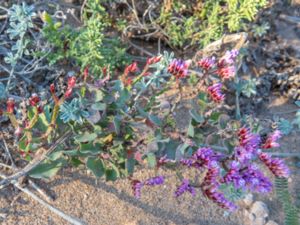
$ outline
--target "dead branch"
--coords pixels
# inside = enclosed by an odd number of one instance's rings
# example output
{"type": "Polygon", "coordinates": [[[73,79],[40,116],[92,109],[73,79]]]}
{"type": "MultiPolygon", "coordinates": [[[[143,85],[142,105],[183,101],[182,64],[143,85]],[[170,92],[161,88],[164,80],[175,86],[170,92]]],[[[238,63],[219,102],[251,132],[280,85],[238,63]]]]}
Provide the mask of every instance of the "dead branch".
{"type": "MultiPolygon", "coordinates": [[[[11,180],[10,182],[17,188],[35,200],[39,203],[46,207],[51,211],[57,215],[64,219],[72,224],[77,225],[84,225],[85,223],[74,217],[66,214],[62,211],[55,207],[51,205],[42,199],[32,192],[27,188],[26,187],[22,187],[18,182],[14,181],[11,180]]],[[[0,177],[1,177],[5,180],[9,178],[5,176],[6,175],[0,173],[0,177]]]]}
{"type": "Polygon", "coordinates": [[[36,156],[29,164],[19,171],[12,175],[6,178],[0,182],[0,189],[1,189],[13,181],[18,179],[26,175],[33,169],[37,166],[48,157],[48,155],[52,153],[56,148],[58,145],[62,143],[70,136],[71,132],[66,132],[63,136],[58,139],[48,150],[45,150],[43,147],[38,150],[37,152],[43,152],[40,154],[36,155],[36,156]]]}

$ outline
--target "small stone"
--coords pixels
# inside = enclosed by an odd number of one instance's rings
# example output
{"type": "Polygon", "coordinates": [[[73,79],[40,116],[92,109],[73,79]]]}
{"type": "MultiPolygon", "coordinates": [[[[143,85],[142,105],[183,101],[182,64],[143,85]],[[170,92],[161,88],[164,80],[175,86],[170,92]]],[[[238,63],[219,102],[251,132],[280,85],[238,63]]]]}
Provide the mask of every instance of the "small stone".
{"type": "Polygon", "coordinates": [[[278,225],[278,223],[274,222],[276,221],[270,220],[264,225],[278,225]]]}
{"type": "Polygon", "coordinates": [[[264,218],[256,218],[255,221],[250,225],[265,225],[266,221],[266,219],[264,218]]]}
{"type": "Polygon", "coordinates": [[[254,199],[253,194],[249,193],[250,194],[247,194],[243,200],[242,200],[244,204],[248,207],[250,207],[252,204],[254,199]]]}
{"type": "Polygon", "coordinates": [[[264,202],[260,201],[256,201],[252,206],[250,210],[250,212],[254,214],[256,218],[264,218],[268,217],[269,211],[266,204],[264,202]]]}

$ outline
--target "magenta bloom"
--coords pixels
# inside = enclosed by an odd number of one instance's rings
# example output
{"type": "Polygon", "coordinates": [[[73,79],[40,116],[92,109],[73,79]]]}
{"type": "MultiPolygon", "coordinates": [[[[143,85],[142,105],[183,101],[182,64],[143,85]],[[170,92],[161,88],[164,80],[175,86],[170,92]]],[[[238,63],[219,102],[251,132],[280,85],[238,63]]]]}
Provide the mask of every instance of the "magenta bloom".
{"type": "Polygon", "coordinates": [[[183,179],[181,185],[177,187],[177,190],[175,192],[175,197],[179,197],[180,196],[184,193],[186,192],[190,192],[194,197],[196,193],[195,190],[195,188],[190,185],[189,180],[185,179],[183,179]]]}
{"type": "Polygon", "coordinates": [[[225,95],[221,93],[222,84],[221,83],[217,83],[213,85],[208,87],[207,90],[214,102],[215,102],[219,103],[223,101],[225,97],[225,95]]]}
{"type": "Polygon", "coordinates": [[[265,164],[276,177],[288,178],[290,174],[290,173],[289,169],[281,159],[275,158],[272,159],[271,156],[266,153],[260,153],[259,156],[260,160],[265,164]]]}
{"type": "Polygon", "coordinates": [[[212,58],[204,58],[199,61],[198,64],[201,68],[205,70],[210,70],[213,66],[214,68],[215,62],[215,57],[210,57],[212,58]]]}
{"type": "Polygon", "coordinates": [[[218,192],[217,185],[216,187],[212,187],[205,190],[204,191],[204,195],[221,207],[228,210],[233,211],[237,209],[237,206],[233,203],[225,198],[224,194],[220,192],[218,192]]]}
{"type": "Polygon", "coordinates": [[[168,72],[170,73],[178,79],[183,78],[187,76],[188,72],[189,63],[183,60],[174,59],[168,67],[168,72]]]}
{"type": "Polygon", "coordinates": [[[160,185],[164,183],[164,177],[162,176],[155,176],[157,177],[153,177],[148,179],[143,183],[146,185],[151,186],[160,185]]]}
{"type": "Polygon", "coordinates": [[[217,73],[221,78],[225,80],[225,79],[229,79],[233,77],[234,77],[236,71],[234,66],[223,66],[225,67],[221,66],[223,67],[219,67],[217,71],[217,73]]]}
{"type": "Polygon", "coordinates": [[[262,146],[263,149],[274,148],[274,147],[278,147],[280,146],[278,142],[277,144],[278,139],[282,137],[282,133],[278,130],[275,130],[272,134],[268,136],[267,140],[265,142],[262,146]]]}

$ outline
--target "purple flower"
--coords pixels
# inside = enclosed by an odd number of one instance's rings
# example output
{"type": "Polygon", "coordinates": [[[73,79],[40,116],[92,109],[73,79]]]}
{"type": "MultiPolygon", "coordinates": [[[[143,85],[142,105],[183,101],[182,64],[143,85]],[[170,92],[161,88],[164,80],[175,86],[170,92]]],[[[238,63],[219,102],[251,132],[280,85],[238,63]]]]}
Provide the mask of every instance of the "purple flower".
{"type": "Polygon", "coordinates": [[[219,103],[223,101],[225,97],[225,94],[222,94],[221,90],[222,86],[222,84],[221,83],[217,83],[213,85],[208,87],[207,90],[214,102],[215,102],[219,103]]]}
{"type": "Polygon", "coordinates": [[[160,185],[164,183],[164,177],[162,176],[155,176],[157,177],[153,177],[148,179],[143,183],[146,185],[151,186],[160,185]]]}
{"type": "Polygon", "coordinates": [[[202,69],[206,70],[210,70],[215,64],[215,57],[207,58],[209,57],[205,58],[204,58],[199,61],[198,64],[202,69]]]}
{"type": "Polygon", "coordinates": [[[290,174],[290,173],[289,169],[281,159],[277,158],[272,159],[271,156],[266,153],[260,153],[259,156],[260,160],[266,165],[275,176],[284,178],[288,178],[290,174]]]}
{"type": "Polygon", "coordinates": [[[144,185],[143,182],[142,182],[138,180],[132,180],[132,187],[134,195],[136,198],[140,198],[141,196],[141,190],[144,185]]]}
{"type": "Polygon", "coordinates": [[[275,130],[272,134],[268,136],[267,140],[265,142],[262,146],[263,149],[274,148],[274,147],[278,147],[280,146],[278,142],[277,144],[278,139],[282,137],[282,133],[278,130],[275,130]]]}
{"type": "Polygon", "coordinates": [[[235,49],[232,50],[228,51],[226,51],[224,58],[225,62],[228,64],[233,64],[235,62],[237,55],[238,57],[239,51],[235,49]]]}
{"type": "Polygon", "coordinates": [[[168,67],[168,72],[170,73],[178,79],[186,77],[188,73],[188,68],[190,63],[186,61],[179,59],[174,59],[168,67]]]}
{"type": "Polygon", "coordinates": [[[200,163],[200,166],[204,166],[203,165],[209,168],[209,167],[213,167],[216,166],[217,162],[221,157],[221,154],[216,153],[210,148],[200,148],[193,154],[192,158],[196,160],[200,163]]]}
{"type": "Polygon", "coordinates": [[[225,198],[224,194],[220,192],[218,192],[218,190],[217,186],[209,188],[205,190],[204,191],[204,195],[211,200],[221,207],[228,210],[233,211],[237,209],[237,206],[233,203],[225,198]]]}
{"type": "Polygon", "coordinates": [[[223,178],[222,181],[224,183],[233,183],[233,184],[236,189],[241,188],[245,186],[245,181],[241,175],[240,172],[240,165],[237,161],[233,161],[231,164],[229,171],[226,174],[223,178]]]}
{"type": "Polygon", "coordinates": [[[183,179],[181,185],[177,187],[177,190],[175,192],[175,196],[178,197],[182,195],[182,194],[186,192],[190,192],[193,196],[197,193],[195,193],[195,188],[190,185],[189,180],[185,179],[183,179]]]}
{"type": "Polygon", "coordinates": [[[249,190],[261,193],[266,193],[271,191],[272,189],[272,184],[270,180],[266,177],[264,175],[258,168],[256,165],[253,164],[243,169],[242,173],[242,177],[245,181],[246,182],[246,186],[249,190]]]}

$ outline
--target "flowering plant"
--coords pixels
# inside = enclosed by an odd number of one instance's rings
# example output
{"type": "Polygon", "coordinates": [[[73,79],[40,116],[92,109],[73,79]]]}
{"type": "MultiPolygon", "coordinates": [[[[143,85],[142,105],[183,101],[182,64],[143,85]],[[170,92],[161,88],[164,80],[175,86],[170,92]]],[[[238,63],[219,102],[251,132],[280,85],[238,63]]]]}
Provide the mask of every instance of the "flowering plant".
{"type": "Polygon", "coordinates": [[[196,61],[175,59],[169,54],[149,58],[141,70],[136,62],[126,66],[122,75],[111,74],[110,70],[104,67],[99,78],[90,73],[89,68],[85,67],[82,75],[78,77],[72,76],[68,78],[64,90],[58,91],[55,84],[50,85],[51,101],[45,105],[38,95],[34,94],[28,101],[28,114],[15,114],[17,106],[12,98],[7,100],[7,109],[1,112],[8,117],[15,129],[20,154],[30,161],[35,159],[40,149],[48,145],[64,133],[70,133],[70,138],[64,144],[59,143],[55,151],[47,152],[41,162],[29,171],[29,175],[36,177],[49,177],[67,163],[75,166],[84,165],[97,177],[105,176],[106,180],[115,180],[120,177],[130,177],[135,197],[141,197],[143,187],[163,184],[167,178],[160,175],[141,181],[134,178],[135,165],[147,163],[149,167],[161,168],[172,165],[180,169],[176,175],[180,174],[180,182],[174,194],[177,198],[186,192],[195,195],[199,189],[203,194],[221,207],[232,211],[238,207],[222,191],[222,187],[231,185],[234,189],[245,192],[250,191],[265,193],[271,191],[272,183],[262,172],[260,164],[265,165],[276,177],[285,178],[289,177],[289,169],[281,159],[273,158],[267,153],[268,149],[278,147],[278,140],[282,134],[278,129],[263,138],[256,123],[248,124],[244,118],[237,119],[224,115],[230,113],[226,107],[225,87],[236,75],[237,50],[230,50],[222,58],[210,57],[196,61]],[[198,107],[189,110],[190,120],[187,129],[177,132],[173,125],[168,123],[175,113],[173,109],[183,102],[185,91],[184,86],[195,85],[198,107]],[[162,112],[162,102],[157,101],[175,86],[179,99],[167,113],[162,112]],[[181,173],[184,169],[196,171],[203,179],[199,182],[181,173]],[[190,77],[194,77],[190,84],[185,84],[190,77]]]}

